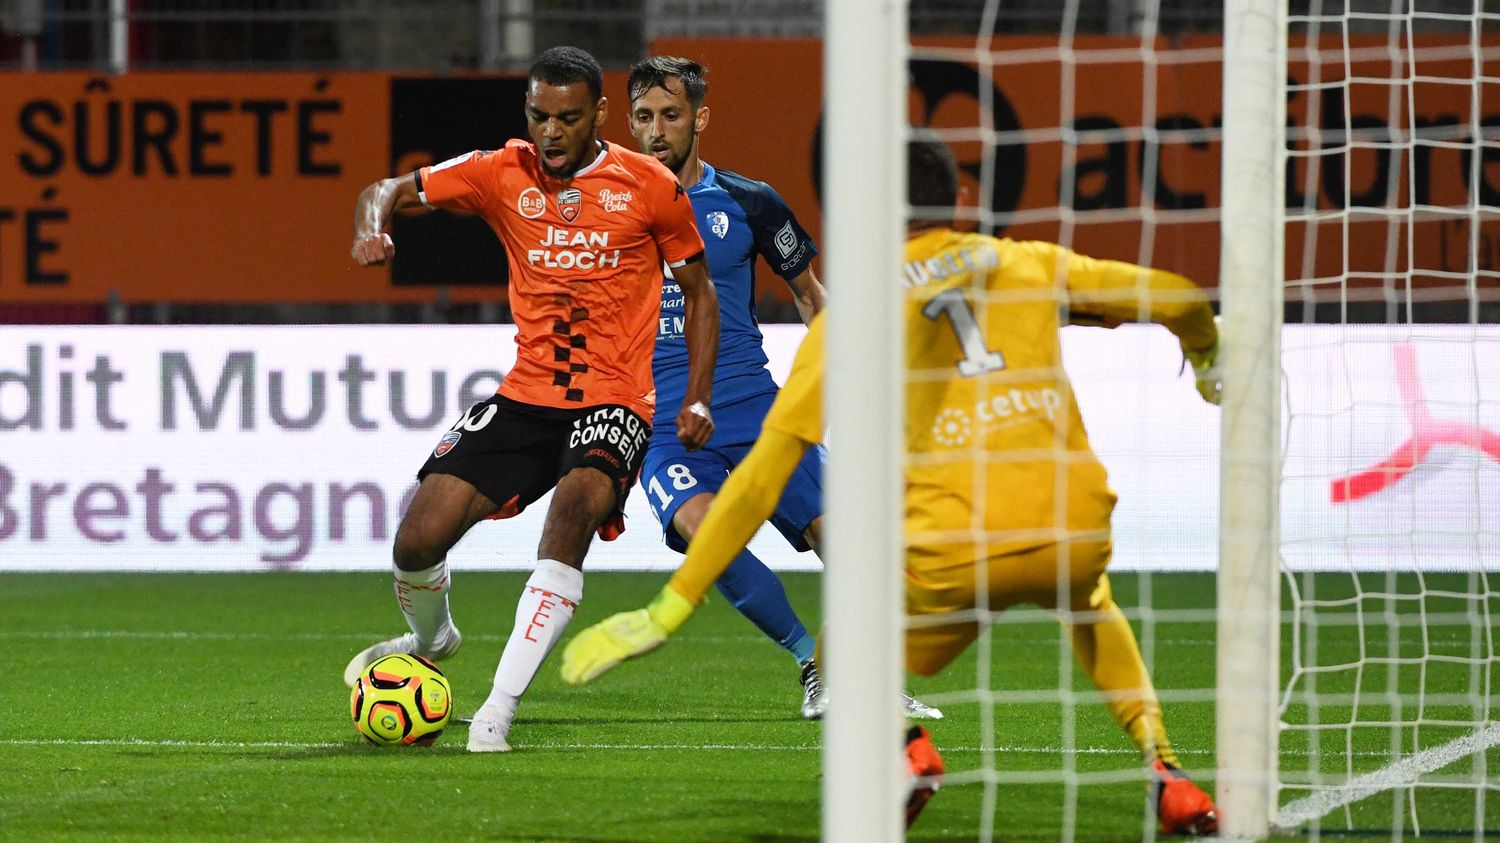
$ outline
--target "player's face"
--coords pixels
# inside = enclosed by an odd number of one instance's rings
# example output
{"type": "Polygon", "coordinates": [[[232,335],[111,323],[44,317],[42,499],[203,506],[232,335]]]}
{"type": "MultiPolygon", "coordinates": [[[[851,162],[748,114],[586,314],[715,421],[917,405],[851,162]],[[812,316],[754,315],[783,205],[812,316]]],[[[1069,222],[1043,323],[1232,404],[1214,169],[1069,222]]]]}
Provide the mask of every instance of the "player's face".
{"type": "Polygon", "coordinates": [[[527,90],[525,109],[529,136],[539,151],[544,171],[555,178],[569,178],[578,170],[594,160],[597,154],[597,128],[606,115],[607,103],[606,98],[592,99],[586,84],[582,82],[554,85],[532,79],[527,90]]]}
{"type": "Polygon", "coordinates": [[[681,80],[674,77],[667,77],[666,84],[671,88],[652,87],[633,101],[630,123],[632,132],[642,152],[654,156],[676,174],[694,151],[698,132],[707,124],[708,107],[693,108],[687,97],[681,80]]]}

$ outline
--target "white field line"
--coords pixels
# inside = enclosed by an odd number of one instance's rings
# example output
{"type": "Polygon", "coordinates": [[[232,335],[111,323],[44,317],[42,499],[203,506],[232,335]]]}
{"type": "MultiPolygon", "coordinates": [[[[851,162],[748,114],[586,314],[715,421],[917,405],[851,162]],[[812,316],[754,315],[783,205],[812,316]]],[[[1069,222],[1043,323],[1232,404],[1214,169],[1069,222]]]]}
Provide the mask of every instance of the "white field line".
{"type": "MultiPolygon", "coordinates": [[[[0,630],[0,639],[64,640],[111,639],[206,641],[231,641],[235,640],[258,641],[338,641],[367,642],[381,640],[392,635],[391,629],[381,633],[253,632],[114,630],[0,630]]],[[[748,634],[744,635],[714,636],[687,633],[672,640],[684,643],[731,643],[754,642],[765,640],[762,636],[748,634]]],[[[1210,638],[1172,638],[1158,636],[1153,640],[1157,645],[1212,646],[1217,642],[1210,638]]],[[[505,642],[509,636],[490,634],[464,635],[465,641],[492,642],[505,642]]]]}
{"type": "MultiPolygon", "coordinates": [[[[184,740],[131,738],[113,739],[42,739],[0,738],[0,746],[55,747],[146,747],[225,749],[322,749],[364,747],[356,741],[337,742],[184,740]]],[[[821,744],[768,744],[746,743],[690,744],[646,744],[576,743],[545,743],[518,745],[517,749],[547,751],[563,750],[686,751],[760,751],[815,752],[821,750],[821,744]]],[[[1083,747],[1072,750],[1072,754],[1136,756],[1137,750],[1127,747],[1083,747]]],[[[1001,746],[996,748],[997,752],[1024,754],[1063,754],[1060,747],[1001,746]]],[[[945,747],[944,752],[980,752],[980,747],[945,747]]]]}
{"type": "MultiPolygon", "coordinates": [[[[239,741],[128,738],[96,739],[67,739],[0,738],[0,746],[59,747],[156,747],[254,749],[326,749],[361,745],[356,739],[345,742],[291,741],[239,741]]],[[[778,744],[732,743],[697,744],[568,742],[527,744],[518,748],[545,751],[671,751],[680,750],[801,752],[821,750],[821,744],[778,744]]],[[[1136,757],[1139,751],[1129,746],[1083,747],[1066,750],[1059,746],[1000,745],[993,748],[996,753],[1026,755],[1082,755],[1136,757]]],[[[941,746],[942,752],[979,753],[984,749],[977,746],[941,746]]],[[[1355,751],[1355,756],[1376,757],[1386,755],[1384,751],[1355,751]]],[[[1184,756],[1206,755],[1206,753],[1180,752],[1184,756]]],[[[453,728],[462,728],[467,721],[459,721],[453,728]]]]}
{"type": "MultiPolygon", "coordinates": [[[[64,640],[112,639],[192,641],[332,641],[371,642],[390,637],[393,631],[381,633],[308,633],[289,632],[279,633],[245,632],[104,630],[0,630],[0,639],[64,640]]],[[[747,635],[734,636],[684,636],[676,640],[687,642],[720,643],[751,642],[765,640],[763,636],[747,635]]],[[[507,641],[508,636],[489,634],[466,635],[463,640],[495,643],[507,641]]]]}
{"type": "Polygon", "coordinates": [[[1343,784],[1288,803],[1278,813],[1274,823],[1278,828],[1294,830],[1339,808],[1379,793],[1415,783],[1421,775],[1433,772],[1471,755],[1483,752],[1500,742],[1500,723],[1490,721],[1476,731],[1442,745],[1417,752],[1379,770],[1356,777],[1343,784]]]}

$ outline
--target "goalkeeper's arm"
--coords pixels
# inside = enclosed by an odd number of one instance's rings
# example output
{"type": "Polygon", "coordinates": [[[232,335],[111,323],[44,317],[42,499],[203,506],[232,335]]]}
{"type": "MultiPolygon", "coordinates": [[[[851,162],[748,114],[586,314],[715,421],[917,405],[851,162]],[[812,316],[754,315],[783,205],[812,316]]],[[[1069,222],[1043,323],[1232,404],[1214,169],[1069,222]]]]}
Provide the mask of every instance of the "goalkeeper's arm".
{"type": "Polygon", "coordinates": [[[1220,389],[1217,361],[1219,346],[1218,323],[1205,292],[1188,278],[1174,273],[1118,261],[1102,260],[1080,255],[1055,244],[1033,243],[1031,247],[1041,250],[1043,259],[1055,263],[1066,275],[1071,320],[1076,323],[1109,327],[1146,318],[1167,328],[1178,338],[1186,361],[1193,366],[1198,391],[1206,401],[1218,404],[1220,389]]]}
{"type": "Polygon", "coordinates": [[[790,478],[809,447],[809,443],[782,431],[767,426],[742,463],[733,471],[714,500],[690,544],[685,561],[666,586],[694,605],[700,604],[708,590],[746,546],[760,526],[770,518],[790,478]]]}
{"type": "Polygon", "coordinates": [[[767,426],[743,462],[732,473],[716,497],[691,542],[685,563],[647,608],[615,615],[583,631],[568,644],[563,655],[562,678],[576,686],[591,681],[617,664],[655,649],[686,623],[709,589],[773,512],[786,485],[810,444],[785,432],[767,426]]]}

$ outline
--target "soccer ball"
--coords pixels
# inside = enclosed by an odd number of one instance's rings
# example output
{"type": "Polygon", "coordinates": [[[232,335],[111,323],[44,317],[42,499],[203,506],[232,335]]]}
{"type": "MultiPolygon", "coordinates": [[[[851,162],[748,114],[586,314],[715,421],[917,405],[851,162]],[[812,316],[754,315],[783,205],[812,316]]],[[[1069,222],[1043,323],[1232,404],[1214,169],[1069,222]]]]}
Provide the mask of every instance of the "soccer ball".
{"type": "Polygon", "coordinates": [[[351,694],[350,709],[354,726],[368,742],[382,746],[411,745],[427,745],[436,741],[448,723],[452,714],[451,688],[442,671],[431,661],[415,654],[394,654],[374,661],[356,681],[351,694]]]}

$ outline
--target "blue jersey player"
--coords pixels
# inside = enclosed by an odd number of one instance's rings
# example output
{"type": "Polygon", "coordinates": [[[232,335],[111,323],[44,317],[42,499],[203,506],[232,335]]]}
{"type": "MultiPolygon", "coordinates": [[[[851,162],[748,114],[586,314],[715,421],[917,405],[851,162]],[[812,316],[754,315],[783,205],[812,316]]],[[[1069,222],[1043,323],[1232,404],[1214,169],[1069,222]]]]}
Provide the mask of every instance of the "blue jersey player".
{"type": "MultiPolygon", "coordinates": [[[[671,169],[691,199],[719,300],[721,315],[719,350],[713,383],[714,434],[704,448],[691,453],[677,442],[672,414],[658,412],[640,478],[669,546],[683,553],[719,488],[753,445],[778,389],[768,371],[755,309],[754,269],[758,255],[790,286],[804,322],[823,308],[824,291],[811,267],[817,248],[776,191],[766,184],[711,166],[699,158],[698,137],[709,123],[704,69],[694,61],[672,57],[652,57],[633,66],[628,83],[631,130],[641,149],[671,169]]],[[[777,576],[746,548],[716,584],[732,605],[798,660],[804,692],[802,716],[816,720],[828,704],[813,657],[815,641],[793,611],[777,576]]],[[[793,475],[770,521],[799,552],[817,548],[821,536],[823,448],[812,448],[793,475]]],[[[687,385],[688,362],[682,292],[669,276],[665,284],[653,367],[659,408],[675,408],[687,385]]],[[[908,712],[915,716],[942,716],[908,697],[908,712]]]]}

